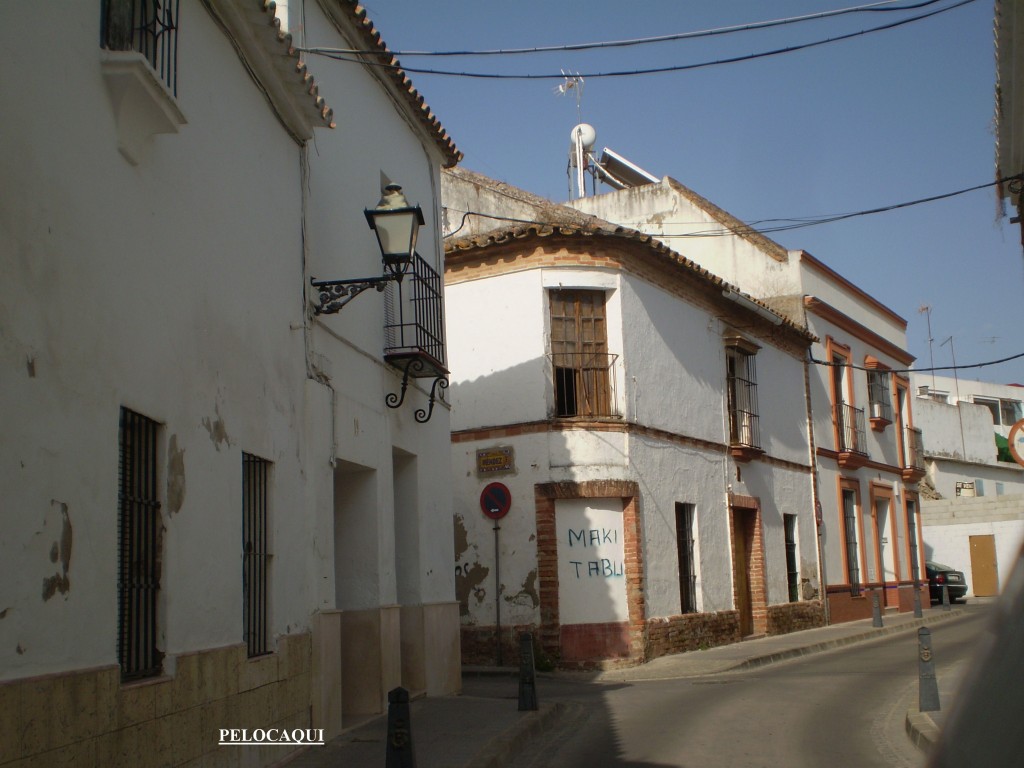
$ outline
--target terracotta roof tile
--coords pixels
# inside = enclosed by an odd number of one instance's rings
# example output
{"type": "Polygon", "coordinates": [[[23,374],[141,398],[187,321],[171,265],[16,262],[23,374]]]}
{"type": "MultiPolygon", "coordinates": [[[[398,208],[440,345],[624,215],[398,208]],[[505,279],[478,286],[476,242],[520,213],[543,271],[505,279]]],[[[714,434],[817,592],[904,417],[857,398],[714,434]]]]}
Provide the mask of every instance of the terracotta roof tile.
{"type": "Polygon", "coordinates": [[[366,14],[366,9],[355,0],[336,0],[351,17],[354,27],[363,38],[363,43],[360,47],[372,52],[385,76],[391,80],[420,122],[432,136],[446,159],[445,167],[451,167],[460,162],[463,156],[427,104],[424,99],[401,68],[399,61],[390,51],[366,14]]]}
{"type": "Polygon", "coordinates": [[[782,318],[782,325],[808,338],[814,338],[806,329],[766,304],[673,250],[660,241],[642,232],[609,223],[593,217],[589,224],[552,222],[521,224],[499,228],[486,233],[451,240],[445,244],[446,254],[454,255],[476,249],[483,249],[533,237],[572,236],[614,238],[641,245],[655,258],[673,263],[713,287],[739,294],[765,309],[782,318]]]}

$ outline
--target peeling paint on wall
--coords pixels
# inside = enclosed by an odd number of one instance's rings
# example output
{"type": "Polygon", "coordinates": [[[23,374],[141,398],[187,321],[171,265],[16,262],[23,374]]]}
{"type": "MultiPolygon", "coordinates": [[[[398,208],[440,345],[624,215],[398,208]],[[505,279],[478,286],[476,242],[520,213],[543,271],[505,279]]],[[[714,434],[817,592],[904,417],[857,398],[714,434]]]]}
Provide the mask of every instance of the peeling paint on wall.
{"type": "Polygon", "coordinates": [[[456,596],[460,605],[460,616],[469,616],[469,599],[471,591],[478,605],[482,604],[486,596],[486,590],[481,586],[489,574],[490,569],[478,563],[470,565],[456,567],[456,596]]]}
{"type": "Polygon", "coordinates": [[[186,486],[184,456],[184,449],[178,449],[176,434],[170,437],[168,453],[167,498],[168,510],[171,515],[175,514],[181,510],[185,498],[186,486]]]}
{"type": "Polygon", "coordinates": [[[460,515],[455,515],[454,520],[454,553],[455,561],[459,562],[469,548],[468,533],[463,519],[460,515]]]}
{"type": "Polygon", "coordinates": [[[44,602],[49,600],[58,592],[65,596],[70,590],[69,572],[72,548],[73,532],[68,513],[68,507],[65,503],[52,500],[50,505],[59,505],[61,512],[62,528],[59,542],[54,542],[50,550],[50,559],[53,564],[60,560],[61,572],[43,579],[42,597],[44,602]]]}
{"type": "Polygon", "coordinates": [[[215,409],[216,419],[211,421],[209,417],[204,417],[201,423],[208,432],[213,443],[219,452],[222,445],[231,446],[229,437],[226,430],[226,426],[219,412],[219,405],[215,405],[215,409]]]}
{"type": "Polygon", "coordinates": [[[539,607],[539,596],[536,585],[537,579],[537,570],[533,569],[529,573],[520,591],[514,594],[505,596],[506,603],[527,607],[535,608],[539,607]]]}

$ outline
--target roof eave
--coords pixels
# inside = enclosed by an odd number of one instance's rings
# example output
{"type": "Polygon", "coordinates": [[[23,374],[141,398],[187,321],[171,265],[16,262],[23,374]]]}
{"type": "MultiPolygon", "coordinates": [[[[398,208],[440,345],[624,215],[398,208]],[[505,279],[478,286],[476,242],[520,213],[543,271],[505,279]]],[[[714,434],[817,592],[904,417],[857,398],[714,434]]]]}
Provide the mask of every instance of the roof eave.
{"type": "Polygon", "coordinates": [[[271,0],[204,0],[205,5],[233,42],[240,57],[263,89],[272,107],[288,131],[297,141],[302,142],[312,138],[314,128],[321,127],[334,128],[333,111],[319,95],[317,85],[293,45],[291,36],[281,30],[281,22],[276,17],[276,4],[271,0]]]}
{"type": "Polygon", "coordinates": [[[419,129],[426,141],[436,146],[440,153],[443,167],[453,167],[462,160],[463,155],[402,69],[398,60],[390,51],[371,21],[367,16],[366,9],[355,0],[317,0],[322,9],[341,34],[349,39],[355,49],[373,53],[354,53],[353,57],[361,61],[408,117],[413,125],[419,129]]]}

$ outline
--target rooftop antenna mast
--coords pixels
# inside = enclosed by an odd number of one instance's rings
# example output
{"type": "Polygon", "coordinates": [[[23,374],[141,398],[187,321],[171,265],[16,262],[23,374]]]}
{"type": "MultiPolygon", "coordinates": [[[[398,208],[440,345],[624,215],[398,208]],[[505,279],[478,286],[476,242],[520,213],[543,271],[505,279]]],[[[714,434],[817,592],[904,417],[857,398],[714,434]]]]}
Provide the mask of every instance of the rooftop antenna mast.
{"type": "Polygon", "coordinates": [[[555,94],[563,96],[574,94],[576,103],[577,123],[570,135],[571,143],[568,167],[569,185],[569,195],[572,200],[586,196],[585,181],[585,172],[590,164],[590,152],[596,139],[596,133],[591,125],[582,122],[582,100],[584,79],[580,74],[562,70],[564,81],[555,88],[555,94]],[[576,168],[576,189],[574,194],[572,179],[572,167],[576,168]]]}
{"type": "Polygon", "coordinates": [[[932,309],[931,305],[923,304],[919,307],[918,312],[926,314],[927,327],[928,331],[928,343],[930,363],[932,378],[932,390],[936,389],[934,360],[932,347],[934,339],[933,340],[930,321],[932,309]]]}

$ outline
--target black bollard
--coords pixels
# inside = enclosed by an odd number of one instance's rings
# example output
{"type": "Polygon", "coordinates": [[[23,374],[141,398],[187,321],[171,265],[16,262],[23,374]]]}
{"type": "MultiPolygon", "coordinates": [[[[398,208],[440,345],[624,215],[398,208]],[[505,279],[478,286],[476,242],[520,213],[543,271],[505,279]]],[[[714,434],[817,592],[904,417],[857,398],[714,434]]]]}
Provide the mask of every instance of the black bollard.
{"type": "Polygon", "coordinates": [[[947,611],[951,610],[950,605],[948,589],[948,585],[943,584],[942,591],[942,611],[947,611]]]}
{"type": "Polygon", "coordinates": [[[879,597],[877,591],[872,593],[872,605],[873,627],[882,627],[883,625],[879,597]]]}
{"type": "Polygon", "coordinates": [[[915,584],[913,592],[914,592],[914,618],[922,618],[923,616],[920,592],[920,585],[915,584]]]}
{"type": "Polygon", "coordinates": [[[519,637],[520,643],[520,670],[518,711],[538,710],[538,706],[535,681],[535,670],[532,633],[522,632],[519,637]]]}
{"type": "Polygon", "coordinates": [[[416,763],[412,740],[409,698],[409,692],[401,686],[388,692],[389,702],[386,753],[386,768],[416,768],[416,763]]]}
{"type": "Polygon", "coordinates": [[[919,641],[919,711],[923,712],[940,711],[939,696],[935,674],[935,666],[931,646],[930,629],[923,627],[918,631],[919,641]]]}

